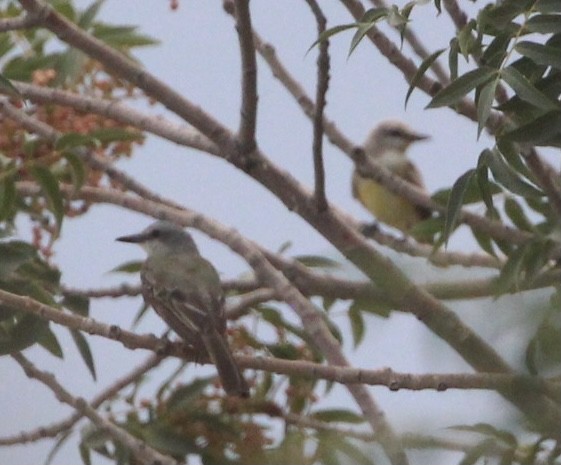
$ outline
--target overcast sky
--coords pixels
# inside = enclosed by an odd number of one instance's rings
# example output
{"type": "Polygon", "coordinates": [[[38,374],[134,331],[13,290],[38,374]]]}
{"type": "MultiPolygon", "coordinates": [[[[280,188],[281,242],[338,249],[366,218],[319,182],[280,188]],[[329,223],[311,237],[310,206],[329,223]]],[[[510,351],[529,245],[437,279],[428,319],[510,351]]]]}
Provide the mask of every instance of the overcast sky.
{"type": "MultiPolygon", "coordinates": [[[[331,78],[326,113],[350,139],[359,145],[376,122],[389,117],[403,119],[416,130],[433,135],[431,140],[413,147],[411,155],[420,168],[430,192],[446,186],[475,164],[485,141],[476,142],[476,126],[448,110],[423,110],[429,98],[416,90],[405,112],[403,99],[408,87],[400,74],[365,40],[350,58],[346,58],[352,32],[336,36],[331,42],[331,78]]],[[[145,67],[232,129],[237,128],[239,116],[239,53],[232,19],[222,12],[221,1],[180,0],[180,9],[172,13],[166,1],[107,0],[100,16],[110,23],[140,25],[140,30],[162,41],[161,45],[136,52],[145,67]]],[[[276,251],[287,240],[293,244],[289,254],[335,254],[328,242],[259,185],[221,160],[150,137],[133,159],[120,162],[119,166],[156,191],[234,228],[264,246],[276,251]]],[[[66,284],[82,288],[120,283],[124,277],[106,273],[123,261],[143,258],[141,249],[113,242],[116,236],[136,232],[150,223],[151,219],[111,207],[95,207],[86,217],[66,222],[56,256],[66,284]]],[[[312,186],[311,123],[259,58],[259,95],[258,142],[264,153],[308,186],[312,186]]],[[[387,366],[404,371],[444,371],[458,369],[458,358],[441,343],[426,345],[427,333],[412,316],[397,315],[388,320],[369,318],[369,333],[377,336],[351,355],[361,366],[372,368],[387,366]]],[[[263,38],[275,46],[280,59],[314,96],[316,51],[305,53],[315,39],[316,29],[312,16],[302,0],[252,0],[251,5],[254,25],[263,38]]],[[[485,393],[390,393],[381,388],[373,390],[394,425],[400,430],[440,417],[434,429],[453,423],[485,420],[484,416],[474,415],[469,400],[489,399],[497,408],[512,411],[496,395],[485,393]]],[[[91,338],[100,379],[94,385],[65,332],[57,331],[65,345],[65,360],[62,364],[37,348],[25,353],[46,369],[56,371],[58,380],[73,393],[88,399],[148,354],[127,351],[112,342],[91,338]]],[[[58,420],[68,413],[38,382],[29,382],[10,358],[0,358],[0,411],[4,420],[0,424],[1,436],[58,420]]],[[[350,195],[351,161],[326,141],[325,150],[328,200],[366,222],[371,217],[350,195]]],[[[447,47],[452,29],[444,15],[438,19],[433,5],[416,8],[411,21],[431,50],[447,47]]],[[[247,266],[223,246],[196,233],[203,254],[213,262],[224,277],[232,278],[247,270],[247,266]]],[[[141,302],[101,301],[93,304],[92,317],[127,326],[141,302]]],[[[0,463],[41,463],[50,447],[46,441],[24,447],[0,448],[0,463]]],[[[482,301],[457,307],[465,319],[474,324],[497,304],[482,301]]],[[[323,2],[331,26],[353,21],[345,10],[336,2],[323,2]]],[[[74,442],[59,454],[54,464],[77,463],[80,459],[74,442]]],[[[159,333],[163,327],[155,316],[148,316],[139,330],[159,333]]],[[[423,271],[423,277],[458,277],[464,271],[423,271]]],[[[473,246],[465,234],[451,245],[465,252],[473,246]]],[[[519,337],[513,321],[513,332],[501,335],[506,348],[519,337]]],[[[484,336],[496,341],[499,336],[491,326],[484,336]]],[[[148,108],[150,112],[172,117],[162,108],[148,108]]],[[[346,328],[346,318],[342,315],[339,322],[346,328]]],[[[345,398],[344,390],[334,402],[345,398]]],[[[200,367],[194,374],[206,373],[200,367]]],[[[507,298],[499,302],[511,305],[507,298]]],[[[90,1],[80,0],[85,7],[90,1]]]]}

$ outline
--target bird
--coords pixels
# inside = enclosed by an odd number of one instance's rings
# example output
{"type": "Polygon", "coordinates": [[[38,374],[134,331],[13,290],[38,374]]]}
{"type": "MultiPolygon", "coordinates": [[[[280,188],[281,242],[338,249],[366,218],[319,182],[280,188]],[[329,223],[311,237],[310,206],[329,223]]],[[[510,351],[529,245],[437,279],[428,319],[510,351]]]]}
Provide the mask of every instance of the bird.
{"type": "MultiPolygon", "coordinates": [[[[417,133],[402,122],[397,120],[386,120],[377,125],[370,133],[365,142],[363,147],[365,155],[370,159],[378,163],[393,174],[418,187],[425,190],[421,174],[416,166],[407,158],[406,151],[412,143],[429,139],[428,135],[417,133]]],[[[394,193],[372,179],[361,175],[356,165],[352,177],[352,194],[376,219],[409,235],[413,227],[431,216],[431,210],[418,206],[394,193]]]]}
{"type": "Polygon", "coordinates": [[[179,226],[167,221],[157,221],[137,234],[118,237],[116,241],[140,244],[147,253],[147,258],[144,262],[140,271],[142,295],[146,303],[152,306],[159,316],[187,343],[197,350],[205,349],[216,368],[224,390],[228,396],[249,397],[249,387],[233,357],[225,335],[226,323],[224,312],[224,304],[225,300],[218,273],[212,264],[202,257],[191,235],[179,226]]]}

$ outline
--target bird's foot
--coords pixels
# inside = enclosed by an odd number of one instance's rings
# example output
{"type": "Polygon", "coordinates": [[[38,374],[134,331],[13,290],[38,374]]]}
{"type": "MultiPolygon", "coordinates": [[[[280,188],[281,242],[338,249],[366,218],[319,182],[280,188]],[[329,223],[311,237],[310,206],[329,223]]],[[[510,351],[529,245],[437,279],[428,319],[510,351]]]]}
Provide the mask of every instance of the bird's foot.
{"type": "Polygon", "coordinates": [[[380,231],[380,227],[378,222],[374,221],[375,222],[367,223],[361,223],[359,227],[360,232],[365,236],[368,237],[372,238],[374,235],[380,231]]]}

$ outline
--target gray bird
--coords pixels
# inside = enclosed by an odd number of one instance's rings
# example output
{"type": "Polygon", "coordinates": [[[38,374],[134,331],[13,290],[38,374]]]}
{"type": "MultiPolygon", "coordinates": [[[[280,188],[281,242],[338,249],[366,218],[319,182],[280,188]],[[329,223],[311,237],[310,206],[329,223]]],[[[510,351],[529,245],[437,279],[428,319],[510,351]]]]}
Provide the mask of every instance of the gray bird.
{"type": "Polygon", "coordinates": [[[203,346],[216,367],[224,389],[228,395],[249,397],[249,388],[233,357],[225,336],[226,324],[224,313],[224,296],[218,273],[211,263],[201,256],[190,234],[179,227],[167,221],[157,221],[138,234],[120,237],[115,240],[123,242],[137,243],[145,249],[148,255],[141,270],[142,294],[146,303],[151,305],[162,319],[184,340],[198,350],[203,346]]]}

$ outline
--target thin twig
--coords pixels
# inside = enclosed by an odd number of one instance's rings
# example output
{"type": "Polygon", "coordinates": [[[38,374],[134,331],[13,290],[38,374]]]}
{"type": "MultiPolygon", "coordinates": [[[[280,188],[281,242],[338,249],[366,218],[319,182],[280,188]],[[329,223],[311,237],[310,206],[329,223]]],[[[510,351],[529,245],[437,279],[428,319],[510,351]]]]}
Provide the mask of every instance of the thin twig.
{"type": "MultiPolygon", "coordinates": [[[[77,411],[66,419],[47,426],[43,426],[27,432],[23,432],[11,437],[0,438],[0,445],[4,446],[8,445],[23,444],[49,438],[55,437],[61,433],[69,430],[84,416],[83,412],[77,411]]],[[[143,362],[126,375],[116,380],[107,388],[94,397],[90,403],[91,408],[96,409],[106,401],[114,397],[123,389],[140,378],[147,372],[158,365],[162,359],[158,354],[152,354],[143,362]]]]}
{"type": "Polygon", "coordinates": [[[133,455],[139,463],[150,465],[157,463],[164,465],[178,465],[177,461],[170,457],[162,454],[149,446],[144,442],[133,436],[125,430],[104,418],[91,406],[82,398],[73,396],[56,381],[55,377],[51,374],[40,370],[25,357],[20,353],[13,353],[11,356],[21,367],[29,378],[35,379],[49,388],[60,402],[67,404],[71,406],[83,415],[89,418],[96,426],[110,435],[116,440],[130,450],[133,455]]]}
{"type": "MultiPolygon", "coordinates": [[[[326,95],[328,90],[330,74],[329,73],[330,64],[329,51],[329,39],[324,39],[319,44],[319,52],[317,62],[317,75],[316,92],[315,113],[313,119],[313,153],[315,184],[314,196],[318,211],[321,212],[328,208],[328,204],[325,191],[325,172],[323,158],[323,139],[324,131],[323,127],[324,115],[324,111],[326,104],[326,95]]],[[[327,21],[321,9],[315,0],[306,0],[315,17],[319,37],[326,29],[327,21]]]]}
{"type": "MultiPolygon", "coordinates": [[[[379,370],[367,370],[348,366],[326,365],[310,362],[287,360],[270,357],[258,357],[235,355],[236,360],[240,367],[315,379],[322,379],[350,385],[357,384],[365,384],[385,386],[392,390],[433,390],[442,391],[450,389],[474,389],[497,390],[512,389],[515,385],[520,396],[526,390],[536,393],[543,393],[556,400],[561,399],[561,387],[558,381],[513,373],[439,374],[413,375],[409,373],[399,373],[387,368],[379,370]]],[[[113,338],[101,329],[106,326],[91,319],[68,313],[63,318],[59,310],[29,298],[16,295],[0,290],[0,301],[24,311],[73,329],[77,329],[104,337],[113,338]]],[[[167,355],[187,359],[181,343],[167,343],[165,353],[158,349],[162,346],[161,340],[157,340],[159,344],[154,344],[151,337],[137,335],[120,330],[132,343],[127,346],[133,349],[141,348],[154,351],[160,357],[167,355]]]]}
{"type": "Polygon", "coordinates": [[[253,43],[251,17],[249,7],[249,0],[235,0],[235,6],[236,28],[240,45],[242,78],[241,93],[242,97],[241,112],[241,116],[238,134],[240,149],[242,156],[253,151],[256,145],[255,135],[257,116],[257,104],[258,100],[257,89],[257,67],[255,53],[255,47],[253,43]]]}
{"type": "Polygon", "coordinates": [[[37,26],[40,22],[39,18],[26,14],[24,14],[17,17],[11,18],[4,18],[0,20],[0,33],[3,33],[14,30],[18,30],[30,28],[37,26]]]}

